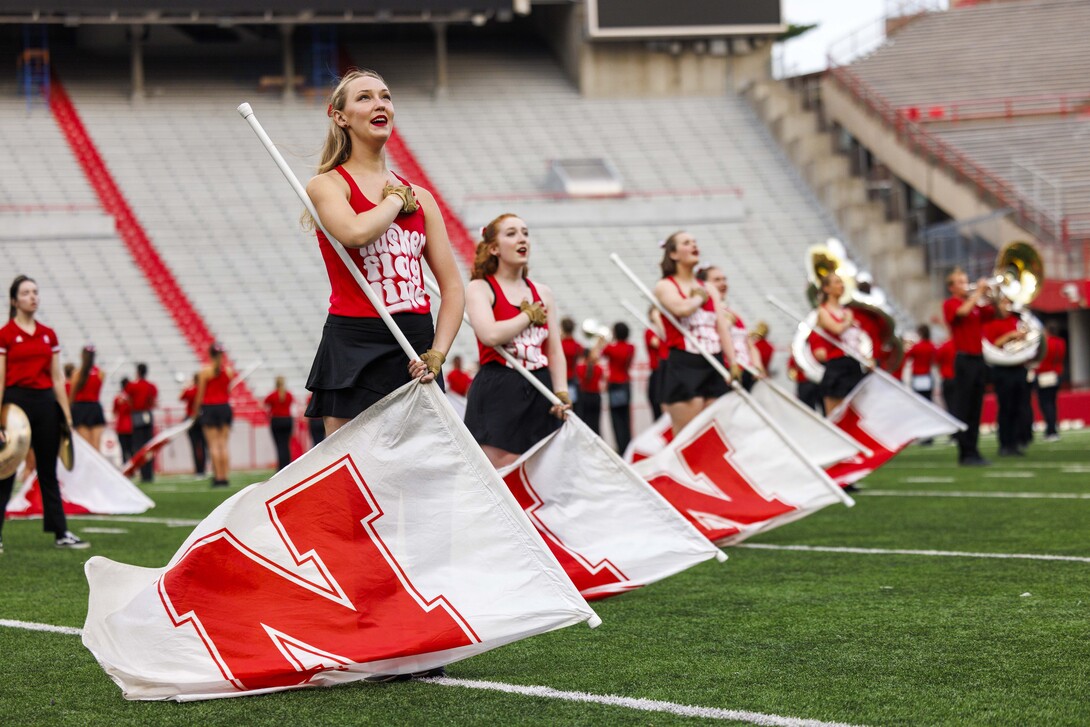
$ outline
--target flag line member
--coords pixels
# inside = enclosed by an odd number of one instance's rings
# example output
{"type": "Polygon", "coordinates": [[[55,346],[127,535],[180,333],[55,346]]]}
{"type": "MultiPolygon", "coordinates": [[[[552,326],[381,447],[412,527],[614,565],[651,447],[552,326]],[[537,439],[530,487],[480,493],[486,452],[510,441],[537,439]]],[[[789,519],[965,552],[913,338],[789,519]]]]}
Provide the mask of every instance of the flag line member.
{"type": "MultiPolygon", "coordinates": [[[[699,262],[699,249],[696,239],[689,232],[677,231],[662,243],[663,255],[660,265],[662,277],[653,290],[659,303],[678,320],[706,352],[721,362],[725,359],[733,377],[740,377],[741,371],[735,360],[733,346],[722,344],[731,340],[729,327],[725,318],[717,314],[720,298],[718,290],[708,288],[695,277],[695,269],[699,262]]],[[[697,348],[670,320],[664,320],[665,337],[670,350],[663,379],[662,402],[671,419],[675,436],[701,411],[729,390],[727,382],[702,356],[697,348]]]]}
{"type": "Polygon", "coordinates": [[[815,329],[820,328],[827,334],[828,339],[815,332],[811,333],[810,342],[815,358],[825,366],[824,375],[820,383],[825,411],[831,413],[863,378],[865,374],[859,362],[847,354],[840,344],[844,343],[858,350],[859,335],[865,335],[863,329],[856,324],[853,311],[841,305],[840,300],[845,290],[844,281],[835,273],[829,273],[820,280],[820,301],[815,329]]]}
{"type": "Polygon", "coordinates": [[[465,423],[467,427],[494,466],[498,468],[511,464],[523,453],[555,430],[571,406],[567,385],[567,367],[561,340],[557,307],[550,288],[529,279],[530,234],[526,222],[511,213],[503,213],[482,228],[469,284],[466,290],[466,310],[478,342],[480,366],[467,400],[465,423]],[[537,395],[526,381],[494,350],[493,346],[501,346],[556,395],[562,404],[556,405],[537,395]]]}
{"type": "Polygon", "coordinates": [[[87,441],[97,452],[100,448],[102,434],[106,422],[103,408],[100,399],[104,376],[95,362],[95,348],[93,344],[86,344],[81,351],[81,364],[74,375],[72,383],[71,406],[73,425],[77,433],[87,441]]]}
{"type": "Polygon", "coordinates": [[[225,351],[220,343],[212,343],[209,348],[210,363],[198,373],[197,388],[193,405],[194,416],[200,422],[207,444],[213,472],[212,487],[226,487],[229,483],[230,466],[229,461],[229,440],[233,414],[229,399],[229,386],[236,372],[225,360],[225,351]]]}
{"type": "MultiPolygon", "coordinates": [[[[331,286],[329,313],[306,386],[313,393],[305,416],[323,418],[327,436],[412,378],[442,383],[441,368],[460,325],[464,304],[464,291],[440,211],[431,192],[390,171],[384,148],[392,133],[395,115],[392,95],[385,81],[373,70],[354,70],[345,75],[334,89],[327,112],[330,121],[317,173],[305,188],[326,230],[347,249],[349,257],[421,358],[411,361],[339,257],[333,243],[320,228],[315,231],[331,286]],[[430,302],[422,282],[422,260],[433,270],[443,294],[435,326],[432,322],[430,302]]],[[[315,226],[308,211],[304,216],[305,225],[315,226]]]]}
{"type": "Polygon", "coordinates": [[[731,335],[731,343],[735,358],[742,370],[741,383],[750,392],[757,378],[764,378],[766,374],[761,355],[755,346],[740,315],[727,304],[729,285],[725,272],[715,264],[698,269],[697,278],[718,290],[720,294],[720,303],[718,309],[721,315],[726,317],[731,335]]]}
{"type": "MultiPolygon", "coordinates": [[[[59,355],[61,348],[54,331],[35,320],[40,301],[38,285],[26,275],[18,275],[9,290],[9,322],[0,329],[0,400],[5,404],[14,404],[23,409],[30,423],[32,448],[35,454],[39,485],[43,502],[43,531],[54,533],[56,547],[64,549],[85,549],[89,544],[68,530],[56,470],[63,424],[71,428],[71,417],[59,355]]],[[[11,496],[15,477],[15,472],[0,481],[0,536],[7,505],[11,496]]],[[[0,443],[7,440],[0,425],[0,443]]],[[[4,548],[0,539],[0,554],[4,548]]]]}

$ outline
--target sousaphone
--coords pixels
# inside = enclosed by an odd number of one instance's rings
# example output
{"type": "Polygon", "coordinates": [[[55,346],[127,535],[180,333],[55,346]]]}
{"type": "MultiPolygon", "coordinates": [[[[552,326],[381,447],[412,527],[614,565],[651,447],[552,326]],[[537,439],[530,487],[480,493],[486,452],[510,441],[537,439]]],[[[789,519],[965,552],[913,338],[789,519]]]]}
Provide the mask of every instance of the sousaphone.
{"type": "Polygon", "coordinates": [[[1042,360],[1046,350],[1044,344],[1044,327],[1040,320],[1029,311],[1028,307],[1040,292],[1044,279],[1044,265],[1039,253],[1031,244],[1024,242],[1014,242],[1005,246],[997,256],[994,275],[988,284],[992,299],[1005,298],[1011,301],[1013,310],[1019,317],[1019,328],[1027,332],[1024,338],[1007,342],[1001,347],[996,346],[986,339],[982,340],[983,358],[989,364],[995,366],[1015,366],[1038,363],[1042,360]]]}
{"type": "Polygon", "coordinates": [[[6,440],[0,444],[0,479],[6,478],[15,474],[18,468],[26,458],[30,447],[31,432],[28,419],[24,411],[17,405],[11,403],[3,405],[0,409],[0,421],[3,425],[6,440]]]}

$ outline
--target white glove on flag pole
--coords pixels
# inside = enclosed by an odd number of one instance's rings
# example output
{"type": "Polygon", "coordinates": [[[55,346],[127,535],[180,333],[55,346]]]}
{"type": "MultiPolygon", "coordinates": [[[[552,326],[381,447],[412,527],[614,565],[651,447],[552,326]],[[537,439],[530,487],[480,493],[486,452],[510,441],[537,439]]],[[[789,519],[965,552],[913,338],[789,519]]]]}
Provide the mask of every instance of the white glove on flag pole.
{"type": "MultiPolygon", "coordinates": [[[[85,564],[91,594],[83,641],[129,699],[200,699],[340,683],[372,675],[424,671],[530,636],[585,621],[594,626],[601,622],[573,586],[438,388],[413,380],[368,409],[267,482],[249,487],[226,501],[201,522],[164,569],[138,568],[95,557],[85,564]]],[[[308,196],[245,103],[238,107],[321,227],[308,196]]],[[[333,245],[410,359],[418,357],[339,243],[333,245]]]]}
{"type": "MultiPolygon", "coordinates": [[[[726,556],[710,543],[579,418],[570,412],[559,430],[545,438],[500,473],[516,500],[582,595],[591,601],[633,590],[679,572],[713,557],[726,561],[726,556]]],[[[553,405],[561,401],[500,345],[493,348],[553,405]]],[[[425,285],[434,296],[438,294],[436,283],[425,277],[425,285]]]]}
{"type": "MultiPolygon", "coordinates": [[[[60,465],[56,468],[64,512],[70,515],[83,514],[140,514],[154,507],[155,503],[87,442],[76,434],[73,439],[76,455],[73,468],[70,472],[60,465]]],[[[8,504],[7,517],[35,517],[43,514],[41,495],[36,475],[32,472],[24,481],[23,485],[8,504]]]]}

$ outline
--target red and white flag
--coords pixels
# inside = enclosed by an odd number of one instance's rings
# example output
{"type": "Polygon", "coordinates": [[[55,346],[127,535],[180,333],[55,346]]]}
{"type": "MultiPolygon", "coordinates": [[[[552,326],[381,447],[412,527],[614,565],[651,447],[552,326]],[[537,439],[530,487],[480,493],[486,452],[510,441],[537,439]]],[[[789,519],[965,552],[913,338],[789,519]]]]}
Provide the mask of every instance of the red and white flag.
{"type": "Polygon", "coordinates": [[[771,529],[805,516],[828,505],[842,501],[833,484],[802,458],[794,453],[740,395],[727,394],[703,411],[659,454],[635,464],[633,468],[710,540],[720,545],[735,544],[759,532],[771,529]]]}
{"type": "MultiPolygon", "coordinates": [[[[64,511],[68,514],[140,514],[154,507],[155,503],[79,435],[73,434],[75,454],[72,471],[66,470],[58,458],[56,470],[64,511]]],[[[25,478],[22,486],[9,503],[7,513],[8,517],[36,517],[43,514],[41,494],[36,474],[32,472],[25,478]]]]}
{"type": "Polygon", "coordinates": [[[224,502],[199,524],[164,568],[139,568],[96,557],[85,564],[91,594],[83,641],[129,699],[195,700],[341,683],[373,675],[422,671],[460,660],[526,637],[597,618],[565,574],[494,469],[457,420],[438,387],[411,382],[373,406],[269,480],[246,488],[224,502]]]}
{"type": "Polygon", "coordinates": [[[810,461],[823,468],[857,456],[861,453],[862,443],[857,447],[840,436],[826,423],[809,415],[797,406],[786,400],[766,382],[758,380],[754,385],[750,394],[766,413],[780,428],[805,454],[810,461]]]}
{"type": "Polygon", "coordinates": [[[882,376],[872,374],[865,377],[830,415],[829,419],[854,438],[874,450],[871,457],[861,455],[828,468],[827,472],[838,484],[845,486],[857,481],[875,470],[917,438],[923,439],[955,433],[959,429],[955,422],[920,397],[903,386],[882,376]]]}
{"type": "Polygon", "coordinates": [[[192,424],[192,419],[186,419],[179,423],[162,430],[151,438],[146,444],[133,454],[132,458],[122,466],[122,473],[126,476],[131,476],[149,459],[154,457],[158,452],[176,438],[188,431],[192,424]]]}
{"type": "Polygon", "coordinates": [[[541,441],[510,466],[499,470],[512,493],[581,594],[589,600],[616,595],[662,579],[711,558],[726,557],[669,504],[578,418],[569,418],[559,430],[541,441]]]}
{"type": "Polygon", "coordinates": [[[630,441],[623,455],[625,461],[631,464],[648,458],[663,450],[673,438],[672,423],[670,416],[664,413],[650,426],[630,441]]]}

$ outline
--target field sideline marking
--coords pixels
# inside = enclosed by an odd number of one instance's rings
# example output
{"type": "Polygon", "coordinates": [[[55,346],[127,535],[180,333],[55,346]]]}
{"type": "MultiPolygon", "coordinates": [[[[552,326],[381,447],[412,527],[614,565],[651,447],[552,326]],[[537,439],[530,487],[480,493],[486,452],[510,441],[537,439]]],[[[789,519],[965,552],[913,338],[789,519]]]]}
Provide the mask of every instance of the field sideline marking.
{"type": "MultiPolygon", "coordinates": [[[[606,705],[651,712],[661,712],[681,716],[740,721],[763,726],[776,727],[854,727],[849,724],[797,718],[756,712],[684,705],[665,701],[559,690],[542,686],[526,686],[480,680],[468,680],[445,677],[420,680],[438,685],[495,691],[527,696],[606,705]]],[[[78,628],[14,620],[0,619],[0,627],[6,627],[81,636],[83,631],[78,628]]]]}
{"type": "Polygon", "coordinates": [[[1043,493],[1023,492],[951,491],[915,490],[877,490],[861,489],[852,494],[856,496],[903,497],[954,497],[977,498],[1020,499],[1062,499],[1069,500],[1090,499],[1090,493],[1043,493]]]}
{"type": "Polygon", "coordinates": [[[958,557],[1055,561],[1090,563],[1090,557],[1040,554],[1019,554],[967,552],[932,550],[884,549],[832,546],[784,545],[743,543],[732,547],[754,549],[812,552],[895,555],[915,555],[937,557],[958,557]]]}
{"type": "Polygon", "coordinates": [[[566,701],[592,703],[644,711],[668,713],[679,716],[741,721],[759,725],[791,727],[849,727],[845,724],[782,716],[757,712],[693,706],[657,700],[558,690],[543,686],[525,686],[497,682],[440,677],[424,680],[438,685],[505,692],[527,696],[558,699],[566,701]]]}

